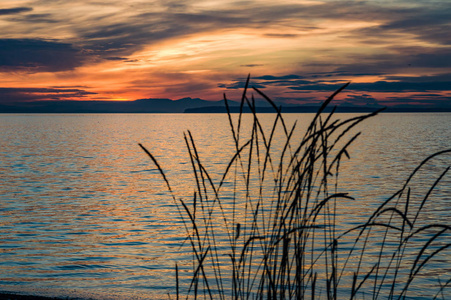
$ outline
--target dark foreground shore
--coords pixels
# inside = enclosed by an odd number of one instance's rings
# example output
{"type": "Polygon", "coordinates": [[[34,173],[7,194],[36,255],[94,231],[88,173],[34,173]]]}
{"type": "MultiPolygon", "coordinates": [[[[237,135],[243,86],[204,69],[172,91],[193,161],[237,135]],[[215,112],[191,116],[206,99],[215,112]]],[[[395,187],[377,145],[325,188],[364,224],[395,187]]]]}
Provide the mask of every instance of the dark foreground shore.
{"type": "MultiPolygon", "coordinates": [[[[0,292],[0,300],[84,300],[81,298],[77,298],[67,297],[63,298],[57,297],[50,297],[40,296],[26,295],[16,294],[14,293],[0,292]]],[[[88,299],[83,299],[86,300],[88,299]]]]}

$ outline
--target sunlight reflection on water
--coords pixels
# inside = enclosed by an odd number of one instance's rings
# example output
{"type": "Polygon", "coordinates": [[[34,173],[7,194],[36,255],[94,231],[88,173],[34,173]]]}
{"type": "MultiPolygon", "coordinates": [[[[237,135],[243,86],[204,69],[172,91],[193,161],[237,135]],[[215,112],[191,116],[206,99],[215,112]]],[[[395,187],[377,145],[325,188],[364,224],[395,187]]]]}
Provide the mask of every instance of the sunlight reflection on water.
{"type": "MultiPolygon", "coordinates": [[[[35,289],[53,290],[57,294],[89,292],[96,297],[115,294],[140,297],[164,297],[167,292],[174,293],[174,267],[176,262],[189,267],[190,253],[180,248],[185,239],[184,228],[176,208],[157,169],[138,146],[140,142],[153,153],[165,171],[178,196],[185,197],[193,194],[193,179],[183,134],[188,128],[192,132],[201,159],[215,180],[220,179],[234,148],[226,115],[217,115],[100,114],[96,115],[0,115],[0,237],[0,289],[11,291],[25,291],[35,289]]],[[[340,175],[341,188],[357,199],[351,203],[345,202],[338,208],[341,215],[350,214],[357,218],[343,220],[345,226],[355,225],[365,220],[378,204],[399,189],[412,170],[428,155],[451,147],[451,114],[382,114],[361,124],[357,130],[364,132],[350,149],[351,160],[342,164],[340,175]]],[[[435,219],[449,218],[447,207],[451,200],[451,179],[449,174],[433,195],[440,201],[426,208],[426,218],[435,219]]],[[[289,125],[297,119],[301,135],[313,116],[309,114],[294,114],[284,116],[289,125]]],[[[427,190],[438,176],[436,168],[428,167],[419,181],[427,190]]],[[[269,127],[273,116],[261,115],[269,127]]],[[[446,161],[433,161],[439,166],[450,162],[446,161]]],[[[425,194],[421,190],[416,197],[425,194]]]]}

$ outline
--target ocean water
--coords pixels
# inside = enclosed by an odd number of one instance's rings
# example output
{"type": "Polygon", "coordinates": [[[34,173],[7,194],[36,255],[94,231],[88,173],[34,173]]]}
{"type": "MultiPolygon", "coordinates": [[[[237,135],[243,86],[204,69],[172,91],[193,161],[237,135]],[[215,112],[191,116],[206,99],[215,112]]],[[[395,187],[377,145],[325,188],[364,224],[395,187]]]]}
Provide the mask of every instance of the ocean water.
{"type": "MultiPolygon", "coordinates": [[[[157,114],[38,114],[29,115],[2,114],[0,118],[0,290],[54,296],[77,296],[104,299],[164,299],[175,293],[175,263],[189,270],[191,254],[185,247],[186,236],[184,225],[159,171],[137,143],[142,144],[155,156],[165,173],[177,197],[188,198],[194,193],[194,179],[184,136],[189,130],[196,143],[198,153],[214,181],[218,182],[235,150],[227,115],[157,114]]],[[[340,219],[343,228],[364,222],[381,203],[401,188],[406,179],[422,160],[433,153],[451,148],[451,113],[422,114],[381,114],[358,125],[351,133],[363,132],[349,148],[350,159],[342,162],[339,181],[339,191],[347,192],[359,201],[345,204],[338,208],[345,214],[354,216],[340,219]]],[[[432,223],[445,222],[450,219],[449,210],[451,203],[451,176],[448,172],[430,195],[432,199],[424,209],[424,218],[432,223]]],[[[417,283],[415,297],[427,299],[430,294],[429,286],[447,282],[451,273],[450,254],[449,248],[433,259],[425,277],[417,283]]],[[[412,197],[422,198],[451,162],[451,155],[447,154],[431,160],[413,180],[417,188],[412,191],[412,197]]],[[[293,141],[299,140],[312,118],[313,114],[289,114],[284,116],[287,124],[298,122],[293,141]]],[[[265,114],[260,116],[264,129],[269,130],[275,115],[265,114]]],[[[274,141],[275,152],[282,144],[283,133],[277,132],[274,141]]],[[[247,127],[252,116],[246,115],[242,126],[247,127]]],[[[338,114],[337,118],[349,118],[353,114],[338,114]]],[[[449,288],[442,292],[451,297],[449,288]]]]}

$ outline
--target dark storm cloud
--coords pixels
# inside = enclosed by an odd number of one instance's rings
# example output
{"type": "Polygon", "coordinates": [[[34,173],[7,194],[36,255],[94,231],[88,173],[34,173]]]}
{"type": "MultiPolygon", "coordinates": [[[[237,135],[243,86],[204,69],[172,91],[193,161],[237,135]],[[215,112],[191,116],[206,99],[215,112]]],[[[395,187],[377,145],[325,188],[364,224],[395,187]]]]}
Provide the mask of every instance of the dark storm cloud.
{"type": "MultiPolygon", "coordinates": [[[[265,75],[257,77],[252,77],[249,85],[253,87],[260,88],[265,88],[268,86],[280,86],[289,88],[293,86],[308,86],[319,83],[315,81],[306,80],[302,80],[303,76],[292,74],[281,76],[265,75]]],[[[240,89],[245,87],[246,80],[244,77],[239,79],[235,79],[233,83],[227,84],[222,83],[217,86],[219,87],[229,89],[240,89]]]]}
{"type": "Polygon", "coordinates": [[[122,57],[107,57],[104,59],[108,60],[115,61],[126,61],[129,59],[122,57]]]}
{"type": "Polygon", "coordinates": [[[28,102],[32,101],[53,100],[60,100],[78,98],[82,99],[88,95],[96,94],[97,93],[88,92],[84,90],[80,89],[54,88],[0,88],[0,103],[8,104],[9,103],[28,102]]]}
{"type": "MultiPolygon", "coordinates": [[[[399,81],[408,80],[408,81],[413,83],[418,82],[450,82],[451,84],[451,73],[442,73],[444,74],[440,74],[425,76],[412,77],[400,76],[386,76],[386,79],[389,80],[399,81]]],[[[451,85],[450,87],[449,85],[447,90],[451,90],[451,85]]]]}
{"type": "Polygon", "coordinates": [[[451,108],[451,97],[441,96],[429,96],[426,94],[419,94],[411,96],[407,97],[397,96],[387,98],[383,101],[379,101],[380,104],[385,105],[385,104],[398,106],[402,107],[415,106],[443,108],[451,108]]]}
{"type": "Polygon", "coordinates": [[[32,11],[33,9],[29,7],[15,7],[17,8],[1,9],[0,10],[0,16],[3,15],[9,15],[18,14],[20,13],[32,11]]]}
{"type": "MultiPolygon", "coordinates": [[[[346,89],[350,91],[371,92],[389,92],[393,93],[412,92],[418,92],[439,91],[450,90],[451,82],[413,82],[408,80],[410,79],[406,79],[403,81],[394,82],[384,81],[379,81],[371,83],[353,83],[346,89]]],[[[309,84],[298,86],[288,86],[289,89],[296,90],[328,91],[332,91],[336,90],[341,86],[338,84],[326,84],[321,83],[317,84],[309,84]]]]}
{"type": "Polygon", "coordinates": [[[305,95],[306,96],[300,97],[273,97],[272,99],[277,102],[283,105],[284,107],[286,104],[297,105],[312,105],[321,104],[323,101],[323,99],[318,99],[317,97],[305,95]]]}
{"type": "Polygon", "coordinates": [[[375,98],[370,95],[366,94],[361,94],[357,95],[349,95],[344,99],[344,103],[341,105],[352,105],[352,106],[356,105],[361,106],[361,105],[372,106],[379,106],[378,102],[375,98]]]}
{"type": "Polygon", "coordinates": [[[403,92],[418,92],[441,91],[447,91],[451,90],[451,81],[430,81],[429,78],[421,77],[414,78],[410,77],[399,77],[398,81],[394,82],[384,81],[379,81],[372,83],[354,83],[350,85],[350,90],[361,91],[384,92],[400,93],[403,92]]]}
{"type": "MultiPolygon", "coordinates": [[[[446,73],[432,76],[420,76],[416,77],[398,76],[391,76],[384,80],[368,83],[353,83],[347,87],[346,91],[371,92],[389,92],[394,93],[415,92],[419,92],[423,93],[431,91],[451,91],[451,74],[446,73]]],[[[290,90],[299,91],[335,91],[347,81],[342,79],[332,80],[328,78],[323,80],[314,80],[306,76],[302,76],[291,74],[290,75],[278,76],[265,75],[263,76],[252,78],[250,85],[260,88],[272,86],[280,86],[285,87],[290,90]]],[[[219,87],[230,89],[236,89],[243,88],[245,84],[245,79],[241,78],[236,80],[230,84],[220,84],[219,87]]],[[[343,73],[335,73],[335,76],[343,75],[343,73]]]]}
{"type": "MultiPolygon", "coordinates": [[[[246,84],[246,79],[242,80],[241,79],[234,82],[235,83],[228,84],[224,84],[222,83],[218,84],[219,89],[220,88],[233,89],[242,89],[244,88],[246,84]]],[[[248,85],[250,86],[263,89],[266,86],[258,83],[252,82],[248,85]]]]}
{"type": "Polygon", "coordinates": [[[82,65],[82,56],[79,51],[69,44],[65,43],[61,43],[36,39],[0,39],[0,70],[6,71],[11,70],[23,70],[29,72],[54,72],[70,70],[82,65]]]}
{"type": "Polygon", "coordinates": [[[353,63],[339,64],[332,65],[327,63],[317,62],[310,64],[304,64],[308,67],[326,67],[330,69],[329,75],[325,74],[317,74],[321,77],[327,76],[331,77],[340,76],[347,76],[352,77],[370,75],[386,75],[399,72],[409,72],[409,68],[428,68],[441,69],[451,67],[451,57],[448,49],[421,47],[386,47],[389,53],[368,55],[358,54],[348,54],[343,57],[353,61],[353,63]]]}
{"type": "Polygon", "coordinates": [[[276,82],[283,81],[287,80],[300,79],[304,77],[297,75],[292,74],[288,75],[281,76],[265,75],[253,78],[257,80],[276,81],[276,82]]]}

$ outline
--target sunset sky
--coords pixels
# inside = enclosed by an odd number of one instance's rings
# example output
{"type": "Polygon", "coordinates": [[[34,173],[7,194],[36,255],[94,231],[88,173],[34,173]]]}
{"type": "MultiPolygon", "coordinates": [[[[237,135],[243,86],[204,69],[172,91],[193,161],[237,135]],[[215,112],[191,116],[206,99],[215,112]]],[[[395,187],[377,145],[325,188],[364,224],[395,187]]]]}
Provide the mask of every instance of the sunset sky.
{"type": "Polygon", "coordinates": [[[353,81],[339,100],[358,105],[376,104],[387,105],[411,104],[451,107],[451,2],[428,0],[321,1],[283,0],[238,1],[218,0],[126,0],[85,1],[47,0],[0,0],[0,103],[46,100],[132,100],[146,98],[171,98],[196,97],[208,100],[220,100],[225,92],[231,99],[238,98],[247,76],[251,73],[251,83],[278,101],[305,104],[318,103],[345,82],[353,81]]]}

